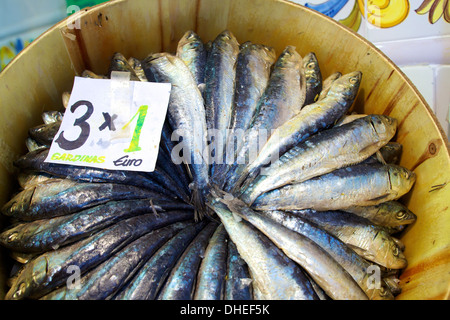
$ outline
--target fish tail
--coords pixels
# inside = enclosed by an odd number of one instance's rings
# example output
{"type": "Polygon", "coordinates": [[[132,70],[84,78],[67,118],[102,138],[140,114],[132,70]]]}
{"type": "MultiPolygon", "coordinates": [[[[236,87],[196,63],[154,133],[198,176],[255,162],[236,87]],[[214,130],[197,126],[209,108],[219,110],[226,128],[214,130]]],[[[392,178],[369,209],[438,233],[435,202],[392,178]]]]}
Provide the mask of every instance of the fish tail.
{"type": "Polygon", "coordinates": [[[222,190],[215,188],[213,192],[212,192],[215,196],[215,200],[216,202],[220,202],[224,204],[228,207],[230,211],[235,212],[241,212],[243,208],[247,208],[247,206],[245,202],[229,193],[226,192],[222,190]]]}
{"type": "Polygon", "coordinates": [[[202,220],[205,216],[209,216],[210,215],[210,211],[207,207],[206,205],[206,201],[203,190],[200,188],[195,184],[191,184],[191,203],[194,207],[195,208],[194,217],[196,222],[202,220]]]}

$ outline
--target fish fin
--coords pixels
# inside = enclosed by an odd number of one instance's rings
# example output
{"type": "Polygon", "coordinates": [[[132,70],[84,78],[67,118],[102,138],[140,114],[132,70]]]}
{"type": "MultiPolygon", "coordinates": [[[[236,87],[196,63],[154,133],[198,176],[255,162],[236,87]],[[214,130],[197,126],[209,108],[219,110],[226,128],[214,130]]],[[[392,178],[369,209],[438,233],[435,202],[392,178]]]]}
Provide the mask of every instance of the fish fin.
{"type": "Polygon", "coordinates": [[[376,153],[376,157],[378,161],[384,165],[387,165],[386,161],[385,161],[383,156],[381,152],[380,151],[379,149],[376,153]]]}
{"type": "Polygon", "coordinates": [[[389,194],[383,194],[385,195],[381,195],[381,196],[370,199],[369,201],[380,201],[386,198],[387,197],[389,197],[389,194]]]}

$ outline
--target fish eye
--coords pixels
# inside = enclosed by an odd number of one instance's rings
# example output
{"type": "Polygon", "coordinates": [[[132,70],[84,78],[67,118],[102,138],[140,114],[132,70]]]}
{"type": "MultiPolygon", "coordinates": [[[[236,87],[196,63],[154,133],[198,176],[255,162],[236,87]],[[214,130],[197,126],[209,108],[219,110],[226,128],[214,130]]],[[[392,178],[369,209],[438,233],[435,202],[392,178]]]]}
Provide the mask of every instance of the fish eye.
{"type": "Polygon", "coordinates": [[[13,294],[13,298],[15,299],[20,298],[23,294],[25,290],[26,286],[26,285],[23,281],[19,286],[17,291],[13,294]]]}
{"type": "Polygon", "coordinates": [[[315,65],[315,64],[316,63],[312,62],[308,64],[307,67],[309,69],[314,69],[315,65]]]}
{"type": "Polygon", "coordinates": [[[394,252],[392,252],[395,257],[397,257],[399,254],[399,248],[396,246],[394,246],[393,251],[394,252]]]}
{"type": "Polygon", "coordinates": [[[11,242],[17,239],[18,233],[19,232],[14,232],[8,236],[7,241],[10,242],[11,242]]]}
{"type": "Polygon", "coordinates": [[[358,78],[357,77],[353,77],[349,79],[349,82],[352,84],[354,84],[358,82],[358,78]]]}
{"type": "Polygon", "coordinates": [[[400,220],[405,218],[406,214],[407,213],[403,210],[401,210],[396,213],[396,218],[400,220]]]}
{"type": "Polygon", "coordinates": [[[381,296],[384,296],[388,293],[385,287],[383,286],[382,286],[379,288],[379,292],[381,296]]]}

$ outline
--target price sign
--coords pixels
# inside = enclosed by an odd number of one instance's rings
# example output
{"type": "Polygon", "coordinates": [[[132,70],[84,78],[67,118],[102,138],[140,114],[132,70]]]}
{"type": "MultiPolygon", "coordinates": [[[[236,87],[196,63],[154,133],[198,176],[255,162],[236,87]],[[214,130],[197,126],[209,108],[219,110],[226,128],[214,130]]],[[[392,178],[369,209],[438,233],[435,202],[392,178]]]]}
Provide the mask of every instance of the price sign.
{"type": "Polygon", "coordinates": [[[111,80],[103,79],[95,79],[76,77],[68,105],[60,128],[50,148],[46,162],[79,166],[84,166],[115,170],[143,171],[150,172],[154,170],[158,154],[161,132],[167,111],[171,88],[171,83],[158,83],[129,81],[129,73],[114,73],[111,80]]]}

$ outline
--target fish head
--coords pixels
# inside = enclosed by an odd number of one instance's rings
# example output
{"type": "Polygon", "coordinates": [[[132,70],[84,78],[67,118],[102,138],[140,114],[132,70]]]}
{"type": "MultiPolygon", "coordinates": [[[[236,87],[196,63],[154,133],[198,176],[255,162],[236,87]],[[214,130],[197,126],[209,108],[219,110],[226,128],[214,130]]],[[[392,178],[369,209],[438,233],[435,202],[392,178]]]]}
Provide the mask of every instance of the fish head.
{"type": "Polygon", "coordinates": [[[122,71],[128,70],[127,67],[129,67],[128,63],[126,59],[123,54],[117,52],[117,53],[114,54],[111,64],[115,70],[124,70],[122,71]]]}
{"type": "Polygon", "coordinates": [[[203,43],[200,38],[194,31],[190,30],[189,32],[188,30],[180,40],[178,44],[178,48],[181,48],[186,51],[195,50],[200,50],[203,45],[203,43]]]}
{"type": "MultiPolygon", "coordinates": [[[[370,300],[391,300],[395,299],[391,291],[385,282],[380,279],[378,280],[381,280],[376,283],[378,284],[366,289],[365,291],[370,300]]],[[[366,281],[366,284],[369,279],[366,278],[364,281],[366,281]]]]}
{"type": "Polygon", "coordinates": [[[407,260],[402,251],[400,247],[394,239],[386,232],[380,230],[377,234],[374,240],[377,244],[378,249],[376,253],[377,259],[379,261],[384,261],[383,265],[388,268],[395,269],[404,269],[407,265],[407,260]]]}
{"type": "Polygon", "coordinates": [[[48,263],[45,255],[42,255],[37,258],[31,261],[25,265],[18,276],[15,280],[5,297],[6,300],[20,300],[29,297],[33,294],[34,289],[40,286],[45,280],[47,276],[48,263]]]}
{"type": "Polygon", "coordinates": [[[225,30],[217,36],[213,43],[213,49],[214,47],[218,49],[220,50],[218,51],[226,51],[231,47],[234,52],[238,53],[239,51],[239,44],[236,38],[231,31],[227,30],[225,30]]]}
{"type": "Polygon", "coordinates": [[[303,66],[306,78],[308,83],[313,83],[311,84],[318,85],[321,81],[321,74],[318,61],[315,54],[312,52],[310,52],[303,58],[302,63],[303,61],[303,66]]]}
{"type": "Polygon", "coordinates": [[[301,57],[296,50],[296,47],[289,45],[288,45],[279,56],[277,61],[275,67],[287,68],[296,67],[296,66],[300,60],[301,62],[301,57]]]}
{"type": "Polygon", "coordinates": [[[384,115],[370,115],[369,118],[368,118],[373,129],[381,140],[386,142],[392,139],[392,138],[395,134],[397,129],[397,120],[394,118],[384,115]]]}
{"type": "Polygon", "coordinates": [[[33,195],[35,191],[36,187],[31,187],[33,188],[28,188],[22,191],[5,204],[2,209],[2,213],[7,216],[11,216],[14,215],[14,212],[25,212],[29,209],[32,199],[33,195]]]}
{"type": "Polygon", "coordinates": [[[388,170],[390,186],[392,192],[398,196],[395,198],[398,198],[409,192],[415,182],[416,178],[416,174],[413,172],[403,167],[395,165],[388,165],[388,170]]]}
{"type": "Polygon", "coordinates": [[[218,41],[230,41],[230,40],[238,42],[234,35],[230,30],[225,30],[219,34],[216,39],[218,41]]]}
{"type": "Polygon", "coordinates": [[[358,92],[362,78],[362,72],[358,71],[356,71],[343,75],[332,83],[328,95],[335,96],[339,96],[343,97],[346,101],[353,101],[355,98],[358,92]]]}
{"type": "Polygon", "coordinates": [[[272,64],[276,59],[276,52],[274,48],[272,47],[260,44],[253,44],[252,47],[262,53],[261,56],[263,60],[270,64],[272,64]]]}
{"type": "Polygon", "coordinates": [[[148,79],[153,79],[158,82],[163,81],[172,70],[178,66],[187,67],[182,60],[174,55],[164,52],[159,53],[152,53],[145,58],[142,62],[142,66],[146,75],[148,79]]]}
{"type": "Polygon", "coordinates": [[[417,219],[416,215],[405,206],[400,203],[396,201],[387,201],[387,202],[380,204],[378,213],[382,216],[389,216],[399,225],[411,224],[417,219]]]}

